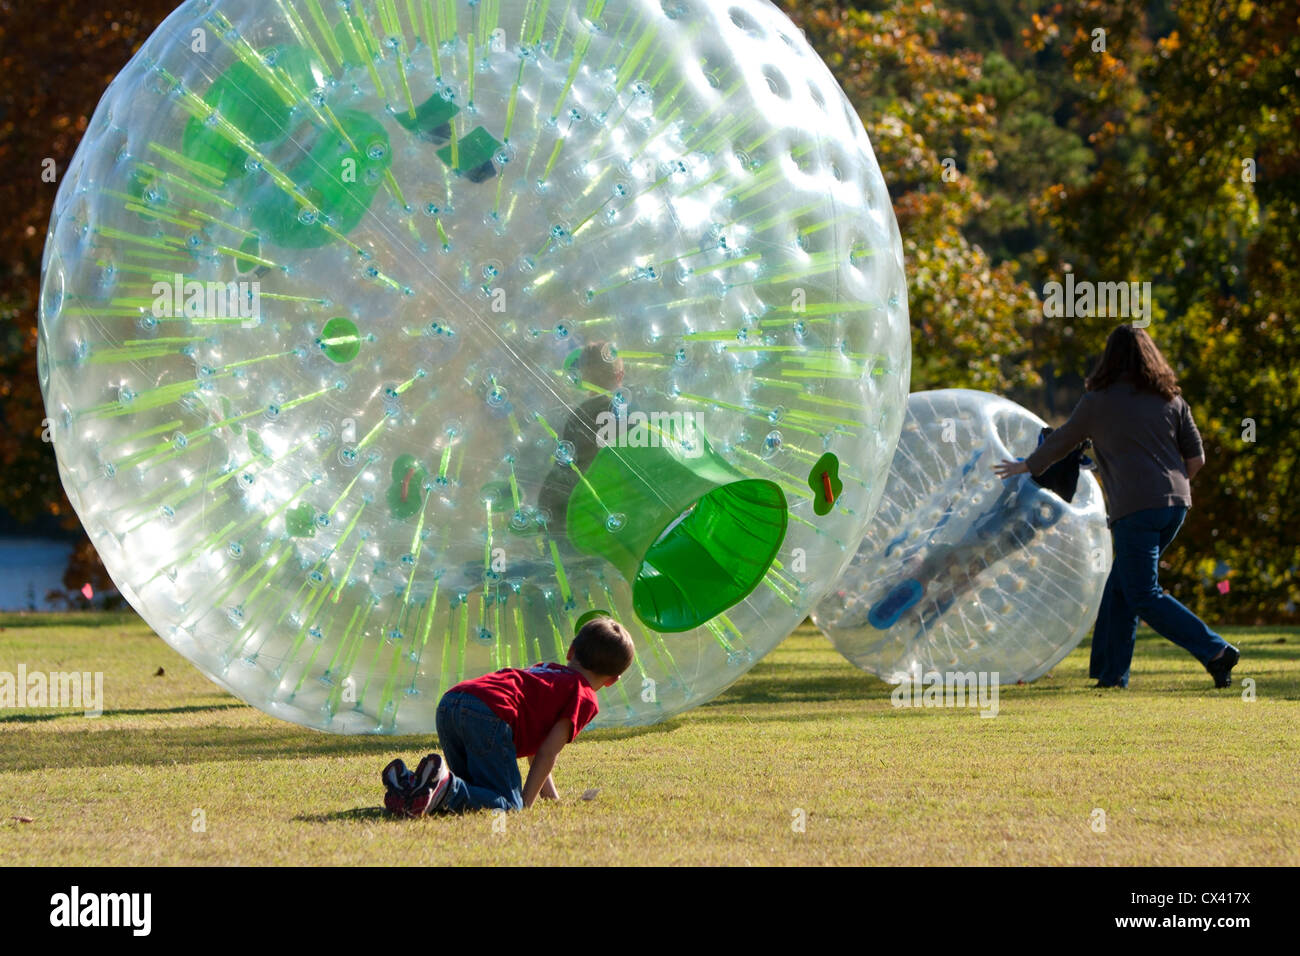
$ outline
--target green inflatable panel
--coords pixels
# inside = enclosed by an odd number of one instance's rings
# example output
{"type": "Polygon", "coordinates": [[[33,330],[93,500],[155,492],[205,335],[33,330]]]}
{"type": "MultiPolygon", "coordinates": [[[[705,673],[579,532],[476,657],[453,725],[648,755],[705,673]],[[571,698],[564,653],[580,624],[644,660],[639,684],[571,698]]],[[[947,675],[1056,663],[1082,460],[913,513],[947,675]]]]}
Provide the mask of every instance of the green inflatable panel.
{"type": "Polygon", "coordinates": [[[436,92],[417,107],[413,119],[408,111],[396,111],[394,115],[398,123],[421,138],[433,142],[444,142],[450,139],[451,131],[450,122],[459,112],[459,107],[436,92]]]}
{"type": "Polygon", "coordinates": [[[664,447],[603,447],[568,500],[566,518],[568,539],[579,551],[607,558],[633,587],[633,608],[645,626],[660,632],[679,632],[694,629],[746,598],[763,579],[783,542],[788,522],[787,502],[781,488],[769,480],[748,478],[720,458],[699,433],[702,455],[690,459],[664,447]]]}
{"type": "Polygon", "coordinates": [[[330,360],[339,364],[344,364],[356,358],[360,351],[360,335],[356,324],[345,317],[333,317],[327,321],[317,342],[330,360]]]}
{"type": "Polygon", "coordinates": [[[482,126],[475,128],[457,143],[456,163],[453,163],[452,147],[448,145],[438,150],[437,155],[445,164],[472,182],[480,183],[494,176],[497,171],[492,159],[502,144],[493,138],[482,126]]]}
{"type": "Polygon", "coordinates": [[[311,150],[288,172],[299,191],[316,205],[321,213],[307,217],[297,201],[274,186],[265,187],[264,195],[254,206],[253,222],[273,243],[290,248],[312,248],[326,245],[336,240],[322,225],[321,215],[326,216],[332,230],[345,235],[358,225],[369,207],[391,162],[391,150],[388,135],[376,119],[365,113],[353,110],[339,110],[336,115],[340,125],[346,131],[350,145],[333,126],[324,130],[311,150]]]}
{"type": "MultiPolygon", "coordinates": [[[[203,95],[203,99],[256,145],[267,142],[288,131],[291,120],[292,107],[260,73],[242,61],[238,61],[222,72],[203,95]]],[[[182,140],[182,149],[186,156],[217,171],[227,182],[244,173],[247,153],[215,128],[191,118],[186,125],[182,140]]],[[[261,52],[278,70],[286,74],[297,90],[289,90],[289,96],[294,101],[324,85],[324,73],[319,63],[302,47],[292,45],[269,48],[261,52]]]]}
{"type": "Polygon", "coordinates": [[[315,512],[311,505],[304,502],[286,512],[285,519],[286,529],[292,537],[314,537],[316,528],[315,512]]]}
{"type": "Polygon", "coordinates": [[[408,454],[397,457],[391,471],[392,482],[387,490],[386,497],[391,516],[398,520],[406,520],[415,516],[423,509],[425,494],[423,485],[427,477],[427,472],[414,456],[408,454]]]}

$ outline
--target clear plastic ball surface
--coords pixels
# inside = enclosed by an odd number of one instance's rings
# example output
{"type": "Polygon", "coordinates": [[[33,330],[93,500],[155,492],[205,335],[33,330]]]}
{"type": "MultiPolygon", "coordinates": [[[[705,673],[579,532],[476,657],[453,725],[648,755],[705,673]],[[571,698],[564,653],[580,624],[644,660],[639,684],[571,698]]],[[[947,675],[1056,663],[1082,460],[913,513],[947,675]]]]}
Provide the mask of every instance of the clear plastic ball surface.
{"type": "Polygon", "coordinates": [[[190,0],[161,25],[106,91],[58,192],[45,253],[38,361],[63,484],[119,589],[162,638],[223,687],[275,716],[332,732],[429,732],[439,695],[459,680],[504,667],[561,659],[583,615],[604,610],[631,629],[638,656],[619,684],[601,692],[601,725],[651,723],[713,697],[794,629],[848,563],[879,500],[904,413],[911,359],[901,244],[885,185],[860,121],[825,66],[785,15],[762,0],[484,0],[354,1],[190,0]]]}
{"type": "Polygon", "coordinates": [[[999,684],[1035,681],[1065,657],[1092,628],[1111,563],[1111,545],[1100,486],[1090,470],[1082,470],[1071,502],[1038,485],[1027,473],[1000,480],[991,467],[1001,461],[1023,459],[1036,449],[1043,421],[1016,403],[992,394],[954,389],[914,393],[908,399],[906,416],[882,502],[847,572],[819,603],[812,619],[849,661],[889,682],[921,682],[928,674],[971,673],[997,674],[999,684]]]}

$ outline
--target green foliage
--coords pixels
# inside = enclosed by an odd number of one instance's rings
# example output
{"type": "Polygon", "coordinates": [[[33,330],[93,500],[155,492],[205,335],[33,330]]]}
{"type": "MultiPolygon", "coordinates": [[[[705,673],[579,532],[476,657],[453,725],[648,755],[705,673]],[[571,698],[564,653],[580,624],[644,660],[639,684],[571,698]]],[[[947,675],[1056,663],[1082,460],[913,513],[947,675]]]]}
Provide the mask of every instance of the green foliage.
{"type": "MultiPolygon", "coordinates": [[[[1099,157],[1089,182],[1081,189],[1060,189],[1047,216],[1057,247],[1084,272],[1151,281],[1163,315],[1149,330],[1174,364],[1205,439],[1208,465],[1196,481],[1195,504],[1165,576],[1171,591],[1202,613],[1245,621],[1294,619],[1300,592],[1296,421],[1300,416],[1300,343],[1293,332],[1300,313],[1300,245],[1295,227],[1300,204],[1300,27],[1293,6],[1192,0],[1171,4],[1159,34],[1124,4],[1092,1],[1064,4],[1057,18],[1063,58],[1086,95],[1073,119],[1099,157]],[[1094,24],[1108,25],[1106,54],[1095,51],[1094,24]],[[1231,592],[1222,596],[1213,584],[1227,577],[1231,592]]],[[[1094,321],[1078,338],[1099,343],[1111,323],[1094,321]]]]}
{"type": "Polygon", "coordinates": [[[90,2],[6,4],[0,27],[0,166],[7,172],[0,180],[0,349],[0,508],[22,521],[53,513],[75,527],[76,518],[60,486],[51,444],[42,440],[44,412],[36,371],[36,307],[43,248],[55,193],[95,106],[110,80],[175,4],[167,0],[132,0],[131,4],[90,2]],[[49,182],[47,161],[52,161],[55,179],[49,182]]]}
{"type": "Polygon", "coordinates": [[[1300,202],[1300,37],[1294,4],[1185,0],[1138,5],[1118,0],[1069,0],[1049,6],[1022,0],[973,0],[836,3],[829,0],[792,1],[784,5],[805,28],[858,108],[891,187],[906,249],[915,361],[914,388],[964,386],[1007,392],[1044,412],[1039,396],[1025,390],[1054,370],[1077,381],[1089,370],[1117,316],[1044,320],[1035,290],[1069,272],[1091,282],[1149,281],[1155,298],[1151,333],[1176,369],[1205,439],[1209,464],[1196,480],[1194,506],[1181,537],[1165,557],[1164,582],[1181,600],[1216,621],[1295,621],[1300,594],[1297,444],[1292,434],[1300,391],[1300,340],[1292,333],[1299,313],[1297,213],[1300,202]],[[943,177],[946,157],[954,158],[960,178],[943,177]]]}
{"type": "Polygon", "coordinates": [[[1042,318],[1033,291],[1019,275],[1020,264],[1010,259],[997,263],[977,241],[975,225],[989,215],[1004,217],[985,192],[985,180],[997,164],[998,125],[977,52],[945,49],[940,37],[962,29],[964,15],[923,0],[908,0],[875,10],[846,10],[824,0],[783,5],[827,61],[862,118],[887,181],[903,238],[913,330],[913,390],[961,384],[995,391],[1041,384],[1032,345],[1042,318]]]}

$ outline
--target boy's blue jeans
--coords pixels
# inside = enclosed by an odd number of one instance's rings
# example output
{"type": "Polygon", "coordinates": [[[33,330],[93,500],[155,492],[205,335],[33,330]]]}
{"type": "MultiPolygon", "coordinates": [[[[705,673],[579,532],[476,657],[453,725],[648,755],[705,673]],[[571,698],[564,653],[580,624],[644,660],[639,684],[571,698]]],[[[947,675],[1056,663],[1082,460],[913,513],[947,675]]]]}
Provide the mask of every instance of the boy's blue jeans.
{"type": "Polygon", "coordinates": [[[449,692],[442,697],[436,715],[436,728],[443,757],[451,773],[447,796],[440,808],[445,812],[461,812],[478,809],[522,810],[523,806],[522,785],[511,728],[491,711],[487,705],[472,695],[462,692],[449,692]]]}
{"type": "Polygon", "coordinates": [[[1089,675],[1103,685],[1127,686],[1139,617],[1160,635],[1185,649],[1204,664],[1229,645],[1175,598],[1163,592],[1158,582],[1158,560],[1181,528],[1187,509],[1183,505],[1139,511],[1116,520],[1112,526],[1113,564],[1106,583],[1093,635],[1089,675]]]}

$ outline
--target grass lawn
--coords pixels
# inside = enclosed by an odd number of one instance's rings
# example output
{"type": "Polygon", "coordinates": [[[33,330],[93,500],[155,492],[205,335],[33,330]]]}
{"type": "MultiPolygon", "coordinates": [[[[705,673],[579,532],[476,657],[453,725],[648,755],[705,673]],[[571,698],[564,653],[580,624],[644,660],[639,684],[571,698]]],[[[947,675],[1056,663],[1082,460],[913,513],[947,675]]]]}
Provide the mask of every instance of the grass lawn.
{"type": "Polygon", "coordinates": [[[0,710],[0,862],[7,864],[1061,864],[1300,865],[1300,629],[1223,629],[1244,651],[1233,689],[1215,692],[1205,671],[1181,650],[1149,633],[1140,636],[1130,690],[1092,691],[1086,678],[1086,645],[1033,686],[1002,688],[999,714],[986,720],[974,709],[895,709],[888,686],[850,667],[811,626],[804,626],[719,699],[662,725],[588,732],[562,752],[554,775],[563,800],[495,820],[488,814],[406,821],[388,819],[380,808],[379,770],[394,755],[413,762],[436,745],[428,738],[335,737],[278,722],[218,690],[133,616],[118,615],[0,616],[0,671],[103,671],[105,714],[95,720],[67,710],[0,710]],[[1243,701],[1243,677],[1255,678],[1256,701],[1243,701]],[[593,801],[576,799],[588,788],[599,788],[593,801]]]}

